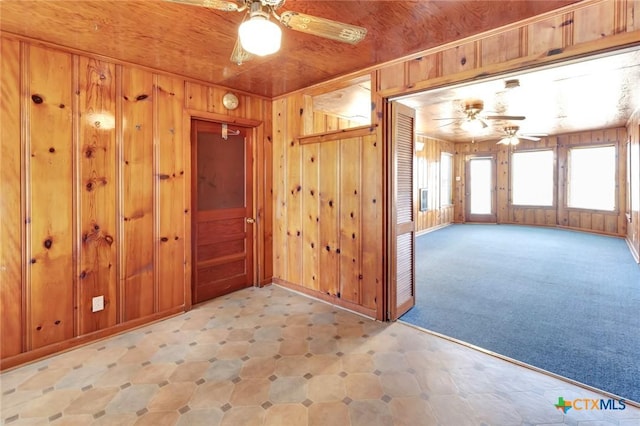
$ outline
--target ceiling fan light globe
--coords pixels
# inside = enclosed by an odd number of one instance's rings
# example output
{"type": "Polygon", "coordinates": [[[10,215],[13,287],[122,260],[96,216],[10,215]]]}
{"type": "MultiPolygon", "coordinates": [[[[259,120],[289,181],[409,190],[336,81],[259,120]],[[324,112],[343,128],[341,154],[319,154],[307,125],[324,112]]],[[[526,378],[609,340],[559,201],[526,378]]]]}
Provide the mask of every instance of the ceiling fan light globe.
{"type": "Polygon", "coordinates": [[[282,33],[281,28],[275,23],[261,15],[257,15],[242,23],[239,28],[239,38],[243,49],[252,54],[263,56],[275,53],[280,49],[282,33]]]}
{"type": "Polygon", "coordinates": [[[486,125],[481,120],[477,119],[468,119],[470,120],[466,120],[461,124],[461,128],[467,132],[475,135],[480,133],[485,129],[486,125]]]}

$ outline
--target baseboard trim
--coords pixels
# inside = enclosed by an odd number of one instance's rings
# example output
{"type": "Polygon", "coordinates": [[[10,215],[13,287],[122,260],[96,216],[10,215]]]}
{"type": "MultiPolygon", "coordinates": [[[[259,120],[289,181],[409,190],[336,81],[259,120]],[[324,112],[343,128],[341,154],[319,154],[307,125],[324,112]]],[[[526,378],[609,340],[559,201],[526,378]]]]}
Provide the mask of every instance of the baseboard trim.
{"type": "Polygon", "coordinates": [[[180,306],[169,310],[157,313],[141,318],[136,319],[107,328],[59,342],[9,357],[0,360],[0,371],[4,372],[53,356],[112,337],[134,329],[140,328],[182,314],[188,310],[185,306],[180,306]]]}
{"type": "Polygon", "coordinates": [[[324,293],[306,288],[279,278],[273,278],[273,283],[287,289],[301,294],[336,306],[351,312],[371,319],[376,320],[376,310],[364,307],[341,299],[334,295],[324,293]]]}
{"type": "Polygon", "coordinates": [[[439,225],[429,228],[416,232],[415,235],[417,237],[424,235],[437,230],[442,229],[451,225],[453,223],[451,222],[448,223],[439,225]]]}
{"type": "Polygon", "coordinates": [[[640,264],[640,255],[632,243],[629,239],[630,238],[625,238],[625,242],[626,242],[632,255],[632,256],[636,262],[636,263],[640,264]]]}
{"type": "Polygon", "coordinates": [[[625,404],[640,408],[640,402],[634,401],[577,381],[543,369],[480,347],[472,344],[422,327],[399,320],[397,322],[424,332],[434,336],[460,345],[503,360],[511,363],[554,378],[582,388],[589,391],[599,393],[609,398],[620,400],[624,400],[625,404]]]}

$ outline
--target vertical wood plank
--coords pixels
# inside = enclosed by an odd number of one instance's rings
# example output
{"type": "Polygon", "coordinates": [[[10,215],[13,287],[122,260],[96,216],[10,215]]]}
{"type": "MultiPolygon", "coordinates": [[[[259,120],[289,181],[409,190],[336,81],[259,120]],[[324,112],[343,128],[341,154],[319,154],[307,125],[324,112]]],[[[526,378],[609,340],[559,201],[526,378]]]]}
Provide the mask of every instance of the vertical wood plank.
{"type": "Polygon", "coordinates": [[[115,66],[106,62],[79,57],[79,116],[80,140],[78,153],[80,172],[80,232],[81,238],[80,253],[80,271],[78,286],[80,304],[78,313],[79,333],[84,334],[115,325],[117,320],[116,234],[116,168],[115,131],[115,66]],[[104,296],[104,310],[92,313],[92,297],[104,296]]]}
{"type": "Polygon", "coordinates": [[[286,152],[287,172],[286,176],[287,216],[286,230],[288,250],[287,271],[287,280],[293,283],[300,284],[302,277],[302,243],[303,239],[302,216],[302,199],[304,190],[302,186],[302,150],[299,144],[295,139],[300,135],[300,124],[299,119],[302,106],[302,99],[300,95],[294,95],[288,100],[287,109],[287,130],[290,137],[287,139],[286,152]]]}
{"type": "Polygon", "coordinates": [[[361,283],[361,210],[361,150],[362,138],[340,140],[339,145],[340,162],[339,197],[339,266],[340,274],[339,289],[341,298],[357,304],[361,303],[361,293],[360,289],[361,283]]]}
{"type": "Polygon", "coordinates": [[[274,188],[273,163],[274,153],[272,114],[272,102],[263,100],[263,118],[265,121],[262,139],[263,150],[258,155],[258,159],[262,158],[264,166],[263,172],[258,174],[263,181],[263,202],[261,203],[263,211],[262,220],[262,229],[264,253],[261,271],[263,282],[268,283],[273,276],[274,254],[274,246],[273,242],[274,228],[274,188]]]}
{"type": "Polygon", "coordinates": [[[384,68],[380,70],[379,87],[380,90],[386,90],[396,88],[400,88],[404,87],[405,83],[404,79],[405,77],[405,63],[401,62],[384,68]]]}
{"type": "Polygon", "coordinates": [[[21,168],[23,154],[22,149],[21,132],[20,63],[21,65],[20,42],[1,38],[0,43],[0,114],[2,121],[0,128],[0,192],[2,200],[0,204],[0,242],[0,264],[2,268],[2,283],[0,290],[0,357],[4,358],[22,352],[24,327],[23,320],[23,300],[22,255],[23,251],[22,232],[24,225],[22,218],[22,198],[21,189],[22,185],[21,168]]]}
{"type": "Polygon", "coordinates": [[[273,234],[274,256],[274,268],[273,272],[275,277],[286,280],[288,252],[286,233],[287,199],[286,181],[287,167],[285,152],[286,148],[286,99],[282,99],[274,102],[273,109],[274,141],[273,145],[274,197],[274,225],[273,234]]]}
{"type": "Polygon", "coordinates": [[[481,66],[485,66],[505,62],[520,57],[521,53],[521,29],[517,28],[509,31],[504,32],[484,38],[480,41],[481,51],[481,66]]]}
{"type": "Polygon", "coordinates": [[[186,201],[187,183],[188,179],[185,174],[185,162],[182,137],[183,131],[182,105],[184,104],[184,88],[180,79],[158,75],[155,93],[156,109],[158,167],[154,184],[158,186],[157,219],[158,223],[157,254],[158,307],[160,311],[183,305],[185,301],[184,267],[186,259],[185,234],[185,211],[188,207],[186,201]]]}
{"type": "Polygon", "coordinates": [[[563,48],[562,30],[564,26],[562,19],[562,16],[556,16],[530,24],[527,28],[528,36],[528,47],[527,45],[528,54],[532,56],[537,56],[548,53],[550,50],[563,48]]]}
{"type": "Polygon", "coordinates": [[[320,203],[319,226],[321,248],[320,249],[320,291],[326,294],[335,295],[340,291],[338,285],[339,277],[339,261],[337,253],[339,246],[339,236],[338,232],[339,224],[338,206],[339,196],[338,187],[339,175],[339,159],[338,142],[334,141],[320,144],[319,155],[319,166],[321,173],[319,186],[320,194],[320,203]]]}
{"type": "Polygon", "coordinates": [[[303,243],[302,248],[303,252],[302,279],[301,283],[304,287],[315,290],[319,289],[320,276],[319,263],[319,253],[320,249],[319,232],[319,210],[320,206],[319,197],[319,151],[318,144],[312,144],[303,146],[303,184],[304,188],[302,196],[303,213],[302,222],[302,229],[304,229],[303,243]]]}
{"type": "Polygon", "coordinates": [[[574,11],[574,20],[573,27],[574,31],[573,38],[574,43],[578,44],[600,39],[615,34],[614,15],[616,2],[605,1],[592,4],[587,7],[578,9],[574,11]]]}
{"type": "Polygon", "coordinates": [[[476,52],[476,42],[471,42],[442,51],[443,65],[442,64],[443,71],[443,75],[448,75],[457,73],[476,68],[477,63],[476,52]]]}
{"type": "Polygon", "coordinates": [[[425,56],[409,61],[408,62],[408,85],[411,86],[420,81],[436,78],[441,76],[441,53],[435,53],[430,55],[425,56]]]}
{"type": "Polygon", "coordinates": [[[153,167],[153,106],[152,101],[153,75],[148,72],[123,66],[122,71],[122,92],[123,96],[122,111],[123,132],[122,163],[122,218],[121,216],[123,234],[122,249],[122,282],[124,294],[124,320],[126,321],[147,316],[154,312],[154,251],[153,190],[154,186],[153,167]]]}
{"type": "Polygon", "coordinates": [[[29,192],[29,206],[27,220],[31,228],[31,272],[29,306],[31,350],[74,337],[74,277],[72,229],[73,225],[73,163],[72,116],[72,55],[48,49],[31,46],[29,50],[29,91],[27,101],[29,106],[30,168],[27,184],[29,192]]]}
{"type": "Polygon", "coordinates": [[[191,82],[186,82],[185,85],[186,89],[185,104],[186,108],[201,111],[208,111],[209,97],[209,88],[203,85],[191,82]]]}
{"type": "Polygon", "coordinates": [[[383,164],[382,147],[376,135],[363,137],[361,153],[361,175],[362,179],[361,190],[361,244],[362,256],[361,303],[364,307],[375,309],[381,301],[377,300],[377,292],[383,281],[383,264],[380,260],[380,254],[384,252],[383,243],[383,230],[385,225],[383,215],[383,164]]]}

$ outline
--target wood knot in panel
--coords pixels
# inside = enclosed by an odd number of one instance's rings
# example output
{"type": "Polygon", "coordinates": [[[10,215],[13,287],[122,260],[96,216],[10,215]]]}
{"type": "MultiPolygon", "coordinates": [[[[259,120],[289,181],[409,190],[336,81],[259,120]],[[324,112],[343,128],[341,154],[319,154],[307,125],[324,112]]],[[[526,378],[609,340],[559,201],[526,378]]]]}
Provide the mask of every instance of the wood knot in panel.
{"type": "Polygon", "coordinates": [[[45,240],[43,244],[46,249],[50,249],[52,245],[52,240],[53,239],[49,238],[45,240]]]}
{"type": "Polygon", "coordinates": [[[166,237],[162,237],[159,239],[163,242],[168,242],[169,239],[166,237]]]}
{"type": "Polygon", "coordinates": [[[54,321],[55,326],[56,325],[60,325],[61,324],[61,320],[58,320],[54,321]]]}
{"type": "Polygon", "coordinates": [[[43,327],[40,325],[39,324],[36,328],[37,332],[38,331],[42,330],[43,327]]]}
{"type": "Polygon", "coordinates": [[[64,109],[65,108],[65,104],[61,103],[60,102],[59,107],[60,109],[64,109]]]}
{"type": "Polygon", "coordinates": [[[31,97],[32,101],[36,104],[41,104],[44,102],[43,97],[37,94],[33,94],[31,97]]]}
{"type": "Polygon", "coordinates": [[[141,94],[136,97],[136,101],[140,101],[144,100],[148,98],[148,95],[146,94],[141,94]]]}
{"type": "Polygon", "coordinates": [[[50,147],[49,150],[50,153],[55,153],[55,149],[54,147],[50,147]]]}

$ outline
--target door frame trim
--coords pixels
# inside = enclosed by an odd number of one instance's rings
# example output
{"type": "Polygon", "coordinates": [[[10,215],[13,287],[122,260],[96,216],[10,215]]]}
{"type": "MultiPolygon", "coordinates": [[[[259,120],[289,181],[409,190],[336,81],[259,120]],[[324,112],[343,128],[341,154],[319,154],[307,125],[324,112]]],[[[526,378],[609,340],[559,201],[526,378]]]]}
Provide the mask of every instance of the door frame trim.
{"type": "Polygon", "coordinates": [[[261,286],[266,284],[260,281],[261,253],[265,251],[258,236],[262,234],[262,225],[258,213],[258,195],[263,186],[258,179],[258,162],[264,159],[257,157],[258,145],[260,132],[264,134],[264,121],[231,116],[191,109],[185,109],[183,116],[183,137],[185,153],[185,174],[188,180],[188,189],[185,193],[186,201],[185,205],[189,206],[185,216],[185,244],[186,248],[184,273],[185,311],[189,311],[193,306],[192,282],[193,278],[193,252],[192,248],[193,240],[192,234],[193,230],[192,224],[193,220],[192,197],[193,186],[192,181],[192,154],[193,142],[191,138],[192,132],[191,124],[193,120],[216,122],[222,124],[230,124],[247,128],[247,133],[252,139],[252,172],[253,189],[252,193],[253,203],[252,215],[256,220],[253,236],[253,286],[261,286]]]}

